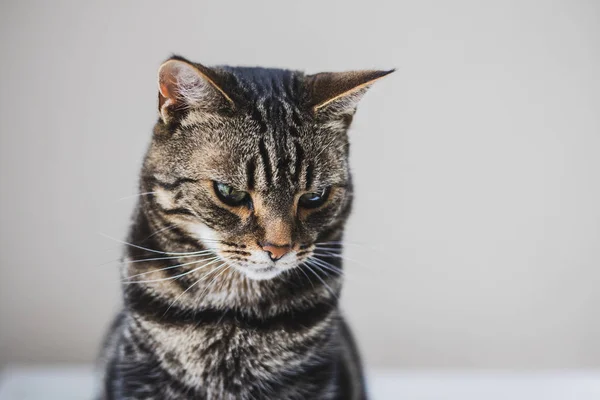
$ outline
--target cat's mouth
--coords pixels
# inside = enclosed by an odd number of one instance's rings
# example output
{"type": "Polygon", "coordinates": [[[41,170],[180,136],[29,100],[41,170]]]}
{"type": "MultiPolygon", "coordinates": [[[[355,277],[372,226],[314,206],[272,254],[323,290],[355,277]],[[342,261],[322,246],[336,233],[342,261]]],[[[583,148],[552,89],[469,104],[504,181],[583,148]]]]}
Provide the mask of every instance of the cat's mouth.
{"type": "Polygon", "coordinates": [[[272,279],[286,271],[290,270],[298,266],[298,260],[295,254],[290,253],[278,260],[274,261],[269,259],[264,254],[264,252],[256,252],[251,256],[244,260],[240,260],[234,264],[235,269],[250,279],[255,280],[267,280],[272,279]]]}
{"type": "Polygon", "coordinates": [[[285,270],[274,265],[262,266],[251,265],[244,267],[238,269],[249,278],[255,280],[264,280],[273,279],[285,270]]]}

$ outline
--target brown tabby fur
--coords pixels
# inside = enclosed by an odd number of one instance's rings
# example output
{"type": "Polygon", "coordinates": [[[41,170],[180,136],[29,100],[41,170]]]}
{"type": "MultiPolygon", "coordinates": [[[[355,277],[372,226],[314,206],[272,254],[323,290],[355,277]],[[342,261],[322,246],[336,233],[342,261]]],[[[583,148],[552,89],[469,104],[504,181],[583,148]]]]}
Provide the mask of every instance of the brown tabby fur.
{"type": "Polygon", "coordinates": [[[365,71],[308,75],[295,71],[255,68],[207,67],[173,56],[159,70],[159,118],[142,168],[140,184],[141,199],[137,208],[122,269],[124,308],[111,330],[104,349],[105,373],[102,399],[366,399],[358,354],[338,307],[342,270],[340,257],[343,228],[350,211],[353,193],[348,161],[349,146],[347,132],[358,101],[369,85],[392,71],[365,71]],[[221,199],[214,182],[220,182],[247,193],[247,202],[230,206],[221,199]],[[323,194],[324,203],[314,208],[304,207],[300,196],[312,193],[323,194]],[[275,261],[266,249],[279,249],[284,255],[275,261]]]}

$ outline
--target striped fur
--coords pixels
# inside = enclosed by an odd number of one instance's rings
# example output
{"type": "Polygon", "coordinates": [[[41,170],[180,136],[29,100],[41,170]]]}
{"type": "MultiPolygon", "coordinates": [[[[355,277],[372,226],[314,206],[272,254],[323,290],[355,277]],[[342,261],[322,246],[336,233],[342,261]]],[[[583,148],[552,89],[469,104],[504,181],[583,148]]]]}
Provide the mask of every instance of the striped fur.
{"type": "Polygon", "coordinates": [[[348,163],[349,142],[346,133],[358,100],[368,85],[388,72],[374,71],[306,76],[300,72],[272,69],[220,67],[208,68],[174,56],[159,71],[159,119],[141,172],[140,191],[143,195],[136,210],[122,267],[124,307],[111,329],[103,351],[104,387],[102,399],[366,399],[359,357],[337,304],[342,284],[340,257],[315,252],[318,243],[339,243],[352,203],[352,186],[348,163]],[[251,202],[241,206],[230,206],[220,201],[213,182],[221,182],[248,193],[251,202]],[[329,194],[324,204],[311,210],[298,205],[301,194],[325,190],[329,194]],[[261,247],[265,243],[286,247],[289,251],[278,260],[270,259],[261,247]]]}

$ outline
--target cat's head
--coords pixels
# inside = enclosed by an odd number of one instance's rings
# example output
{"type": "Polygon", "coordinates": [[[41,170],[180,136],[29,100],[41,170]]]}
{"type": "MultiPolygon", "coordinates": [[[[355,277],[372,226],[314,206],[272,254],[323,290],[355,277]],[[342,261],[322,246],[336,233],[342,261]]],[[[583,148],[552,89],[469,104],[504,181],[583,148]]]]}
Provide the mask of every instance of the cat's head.
{"type": "Polygon", "coordinates": [[[269,279],[304,262],[314,249],[315,243],[339,240],[350,209],[352,190],[348,160],[348,128],[358,102],[371,83],[393,71],[362,71],[305,75],[300,72],[275,69],[218,67],[210,68],[174,56],[161,66],[159,72],[159,117],[142,172],[142,191],[153,193],[140,203],[155,238],[166,246],[170,243],[193,244],[212,250],[232,267],[253,279],[269,279]]]}

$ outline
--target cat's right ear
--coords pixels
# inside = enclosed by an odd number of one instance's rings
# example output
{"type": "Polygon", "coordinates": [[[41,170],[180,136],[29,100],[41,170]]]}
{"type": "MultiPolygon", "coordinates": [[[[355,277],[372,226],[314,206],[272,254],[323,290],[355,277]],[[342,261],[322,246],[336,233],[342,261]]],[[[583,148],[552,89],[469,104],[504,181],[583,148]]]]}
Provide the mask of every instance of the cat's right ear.
{"type": "Polygon", "coordinates": [[[168,124],[177,114],[186,109],[200,109],[208,111],[216,111],[228,107],[233,107],[233,101],[215,81],[216,74],[210,69],[199,64],[194,64],[179,57],[173,57],[161,65],[158,72],[159,100],[159,112],[163,121],[168,124]]]}

